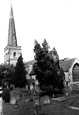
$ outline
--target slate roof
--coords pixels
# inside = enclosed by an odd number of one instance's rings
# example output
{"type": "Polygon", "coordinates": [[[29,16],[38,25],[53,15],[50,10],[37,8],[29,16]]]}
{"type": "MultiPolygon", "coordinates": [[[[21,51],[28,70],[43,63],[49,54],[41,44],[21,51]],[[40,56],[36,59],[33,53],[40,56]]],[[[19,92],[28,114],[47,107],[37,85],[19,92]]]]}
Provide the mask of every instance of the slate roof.
{"type": "Polygon", "coordinates": [[[37,61],[33,60],[30,60],[32,61],[29,61],[25,63],[25,67],[27,67],[27,65],[32,65],[37,61]]]}
{"type": "MultiPolygon", "coordinates": [[[[72,58],[72,59],[67,58],[59,61],[60,67],[65,71],[63,72],[68,72],[70,68],[74,62],[76,58],[72,58]]],[[[35,62],[35,60],[31,60],[33,61],[26,62],[26,64],[30,64],[31,62],[32,66],[35,62]]],[[[34,75],[34,70],[32,68],[32,72],[31,70],[30,75],[34,75]]]]}
{"type": "Polygon", "coordinates": [[[34,69],[33,68],[29,75],[35,75],[34,69]]]}
{"type": "Polygon", "coordinates": [[[76,58],[74,58],[70,59],[60,60],[59,63],[61,67],[64,71],[65,72],[69,71],[70,68],[74,62],[76,58]]]}

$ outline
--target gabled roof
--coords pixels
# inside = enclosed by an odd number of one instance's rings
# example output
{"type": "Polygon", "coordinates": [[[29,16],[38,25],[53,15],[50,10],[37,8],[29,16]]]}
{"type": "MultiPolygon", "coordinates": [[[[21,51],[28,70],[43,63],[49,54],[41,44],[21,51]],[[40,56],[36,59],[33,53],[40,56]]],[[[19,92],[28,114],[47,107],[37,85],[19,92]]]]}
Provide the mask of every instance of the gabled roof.
{"type": "Polygon", "coordinates": [[[35,75],[35,72],[33,68],[29,75],[35,75]]]}
{"type": "Polygon", "coordinates": [[[60,66],[64,71],[65,72],[69,71],[70,68],[74,62],[76,58],[71,58],[73,59],[69,59],[61,60],[59,62],[60,66]]]}
{"type": "Polygon", "coordinates": [[[25,66],[28,65],[32,65],[37,61],[34,60],[32,60],[27,62],[26,61],[25,66]]]}
{"type": "MultiPolygon", "coordinates": [[[[64,59],[59,61],[60,67],[65,71],[63,72],[68,72],[75,60],[76,59],[78,58],[71,58],[73,59],[66,58],[64,59]]],[[[25,63],[25,64],[29,65],[27,64],[32,65],[37,61],[33,60],[25,63]]],[[[30,75],[34,75],[35,74],[33,68],[32,71],[31,70],[30,75]]]]}

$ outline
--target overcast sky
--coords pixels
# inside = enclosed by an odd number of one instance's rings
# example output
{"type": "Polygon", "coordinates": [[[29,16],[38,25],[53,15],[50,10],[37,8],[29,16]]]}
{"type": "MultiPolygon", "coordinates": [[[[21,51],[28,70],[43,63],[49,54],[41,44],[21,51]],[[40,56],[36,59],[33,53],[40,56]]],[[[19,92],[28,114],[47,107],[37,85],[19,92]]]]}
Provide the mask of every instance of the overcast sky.
{"type": "MultiPolygon", "coordinates": [[[[11,0],[12,2],[14,16],[15,22],[16,32],[18,44],[20,46],[22,46],[22,52],[24,60],[25,61],[29,61],[33,59],[34,57],[33,49],[34,47],[34,40],[36,39],[41,43],[43,42],[44,38],[46,39],[48,43],[51,48],[51,50],[54,46],[58,52],[60,59],[68,57],[71,58],[75,57],[79,58],[79,0],[11,0]]],[[[3,63],[4,61],[4,48],[6,47],[8,39],[8,29],[9,23],[10,5],[10,0],[0,0],[0,63],[3,63]]]]}

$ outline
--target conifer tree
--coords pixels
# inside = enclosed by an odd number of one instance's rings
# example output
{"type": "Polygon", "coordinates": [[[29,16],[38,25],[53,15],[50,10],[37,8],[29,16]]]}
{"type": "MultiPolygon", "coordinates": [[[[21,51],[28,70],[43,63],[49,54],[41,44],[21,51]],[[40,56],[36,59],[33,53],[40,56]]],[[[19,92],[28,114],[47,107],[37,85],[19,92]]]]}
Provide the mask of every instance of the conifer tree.
{"type": "Polygon", "coordinates": [[[27,84],[26,75],[27,73],[24,66],[22,55],[21,54],[17,61],[15,69],[15,72],[13,76],[13,82],[16,88],[17,87],[21,87],[19,88],[24,87],[25,87],[26,82],[27,84]]]}
{"type": "Polygon", "coordinates": [[[60,68],[59,61],[59,57],[57,52],[55,48],[52,49],[54,50],[49,51],[49,46],[46,40],[44,38],[43,44],[42,42],[42,47],[36,40],[35,43],[34,49],[35,55],[35,59],[36,61],[34,65],[33,66],[34,71],[36,75],[36,77],[39,83],[40,88],[42,91],[53,90],[57,89],[58,90],[62,92],[64,87],[64,73],[62,69],[60,68]]]}

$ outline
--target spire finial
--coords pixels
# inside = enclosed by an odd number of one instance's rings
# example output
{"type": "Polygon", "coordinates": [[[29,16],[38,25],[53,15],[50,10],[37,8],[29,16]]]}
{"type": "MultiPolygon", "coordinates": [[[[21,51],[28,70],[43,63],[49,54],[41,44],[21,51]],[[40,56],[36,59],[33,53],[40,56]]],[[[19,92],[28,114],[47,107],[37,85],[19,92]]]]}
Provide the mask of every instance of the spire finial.
{"type": "Polygon", "coordinates": [[[11,6],[12,8],[12,4],[11,0],[10,1],[11,6]]]}
{"type": "Polygon", "coordinates": [[[11,8],[10,11],[10,18],[13,18],[13,11],[12,4],[11,0],[10,1],[11,8]]]}

